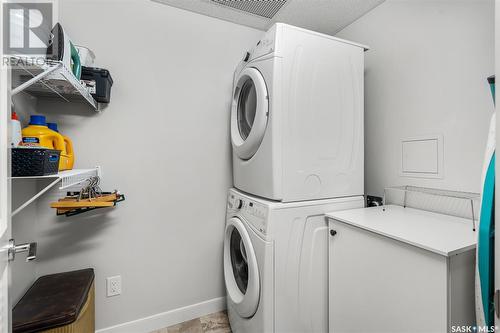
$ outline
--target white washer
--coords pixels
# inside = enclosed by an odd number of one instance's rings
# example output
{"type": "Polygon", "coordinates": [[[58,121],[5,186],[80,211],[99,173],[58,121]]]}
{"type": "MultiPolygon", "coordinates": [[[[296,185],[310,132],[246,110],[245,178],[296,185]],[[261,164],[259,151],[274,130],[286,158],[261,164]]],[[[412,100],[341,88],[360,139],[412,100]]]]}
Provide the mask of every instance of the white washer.
{"type": "Polygon", "coordinates": [[[359,195],[364,195],[364,137],[363,133],[364,91],[364,46],[322,34],[283,24],[275,24],[263,37],[239,65],[235,73],[231,117],[231,134],[233,150],[233,167],[235,187],[247,193],[274,200],[286,202],[359,195]]]}
{"type": "Polygon", "coordinates": [[[282,203],[253,197],[233,189],[229,191],[224,242],[224,270],[229,318],[233,333],[310,332],[328,332],[328,226],[324,213],[329,212],[364,207],[364,197],[355,197],[310,201],[299,203],[282,203]]]}

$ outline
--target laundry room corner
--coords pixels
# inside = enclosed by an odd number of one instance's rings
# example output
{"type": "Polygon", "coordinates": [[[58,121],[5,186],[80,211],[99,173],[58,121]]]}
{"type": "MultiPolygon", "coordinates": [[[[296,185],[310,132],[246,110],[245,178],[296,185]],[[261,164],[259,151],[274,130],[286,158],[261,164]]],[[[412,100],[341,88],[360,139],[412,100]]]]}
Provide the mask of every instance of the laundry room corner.
{"type": "MultiPolygon", "coordinates": [[[[366,54],[365,83],[365,164],[366,194],[382,196],[384,188],[389,185],[410,185],[476,192],[480,192],[481,174],[484,151],[476,148],[486,146],[489,123],[493,106],[486,78],[494,73],[494,0],[452,2],[439,0],[431,1],[408,1],[388,0],[336,34],[338,37],[356,41],[372,46],[366,54]],[[438,157],[438,163],[443,163],[443,170],[440,176],[420,177],[402,174],[402,141],[434,139],[438,137],[442,140],[442,154],[438,157]]],[[[419,160],[430,160],[425,156],[419,160]]]]}
{"type": "MultiPolygon", "coordinates": [[[[64,132],[75,141],[76,167],[101,166],[103,174],[102,187],[119,186],[128,196],[127,204],[118,210],[95,217],[87,216],[68,218],[57,217],[47,207],[61,193],[57,191],[48,192],[37,204],[38,255],[35,276],[23,284],[24,291],[38,276],[86,267],[94,267],[96,274],[96,326],[98,330],[160,314],[168,314],[156,320],[156,324],[165,326],[203,315],[203,311],[217,312],[225,307],[225,294],[221,262],[227,191],[232,179],[228,131],[229,123],[228,114],[234,67],[262,32],[257,30],[145,0],[105,1],[60,0],[60,20],[71,37],[96,52],[96,65],[105,65],[114,76],[113,101],[102,113],[91,114],[74,107],[61,116],[62,103],[39,102],[38,112],[65,124],[64,132]],[[106,297],[106,277],[122,276],[122,295],[106,297]]],[[[27,239],[34,238],[29,234],[20,233],[27,239]]]]}
{"type": "Polygon", "coordinates": [[[500,67],[500,0],[0,0],[0,263],[0,333],[454,333],[459,332],[500,333],[500,241],[495,240],[496,180],[500,170],[496,165],[497,103],[496,75],[500,67]]]}

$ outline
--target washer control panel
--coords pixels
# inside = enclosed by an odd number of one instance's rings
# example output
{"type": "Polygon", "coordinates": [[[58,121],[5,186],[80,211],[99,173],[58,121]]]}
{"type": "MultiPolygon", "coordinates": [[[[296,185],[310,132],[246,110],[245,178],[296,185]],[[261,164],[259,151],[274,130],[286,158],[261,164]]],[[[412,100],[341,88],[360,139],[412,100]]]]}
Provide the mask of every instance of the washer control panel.
{"type": "Polygon", "coordinates": [[[240,215],[246,219],[254,228],[258,230],[265,235],[267,234],[267,226],[268,208],[263,204],[253,200],[240,196],[230,193],[228,199],[228,203],[227,207],[229,212],[230,211],[234,214],[240,215]]]}
{"type": "Polygon", "coordinates": [[[246,53],[243,60],[247,62],[260,57],[271,53],[274,52],[275,48],[275,42],[273,38],[268,37],[260,40],[251,50],[246,53]]]}

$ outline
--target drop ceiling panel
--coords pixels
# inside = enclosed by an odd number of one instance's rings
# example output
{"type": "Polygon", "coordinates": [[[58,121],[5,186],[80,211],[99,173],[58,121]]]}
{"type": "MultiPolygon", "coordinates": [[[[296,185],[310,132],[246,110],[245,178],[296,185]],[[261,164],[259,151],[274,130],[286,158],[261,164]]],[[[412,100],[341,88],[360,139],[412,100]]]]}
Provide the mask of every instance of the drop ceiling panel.
{"type": "Polygon", "coordinates": [[[281,22],[333,35],[386,0],[152,0],[154,1],[228,21],[262,30],[266,30],[276,22],[281,22]]]}

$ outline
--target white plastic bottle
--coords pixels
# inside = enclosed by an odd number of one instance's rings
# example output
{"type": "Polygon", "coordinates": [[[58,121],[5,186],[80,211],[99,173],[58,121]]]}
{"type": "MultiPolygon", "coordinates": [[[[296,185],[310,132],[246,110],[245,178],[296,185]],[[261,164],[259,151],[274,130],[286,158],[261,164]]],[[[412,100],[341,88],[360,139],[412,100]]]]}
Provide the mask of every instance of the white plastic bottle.
{"type": "Polygon", "coordinates": [[[11,138],[10,143],[12,148],[16,148],[17,147],[21,144],[22,140],[22,133],[21,124],[17,115],[16,112],[12,111],[11,120],[11,134],[10,138],[11,138]]]}

